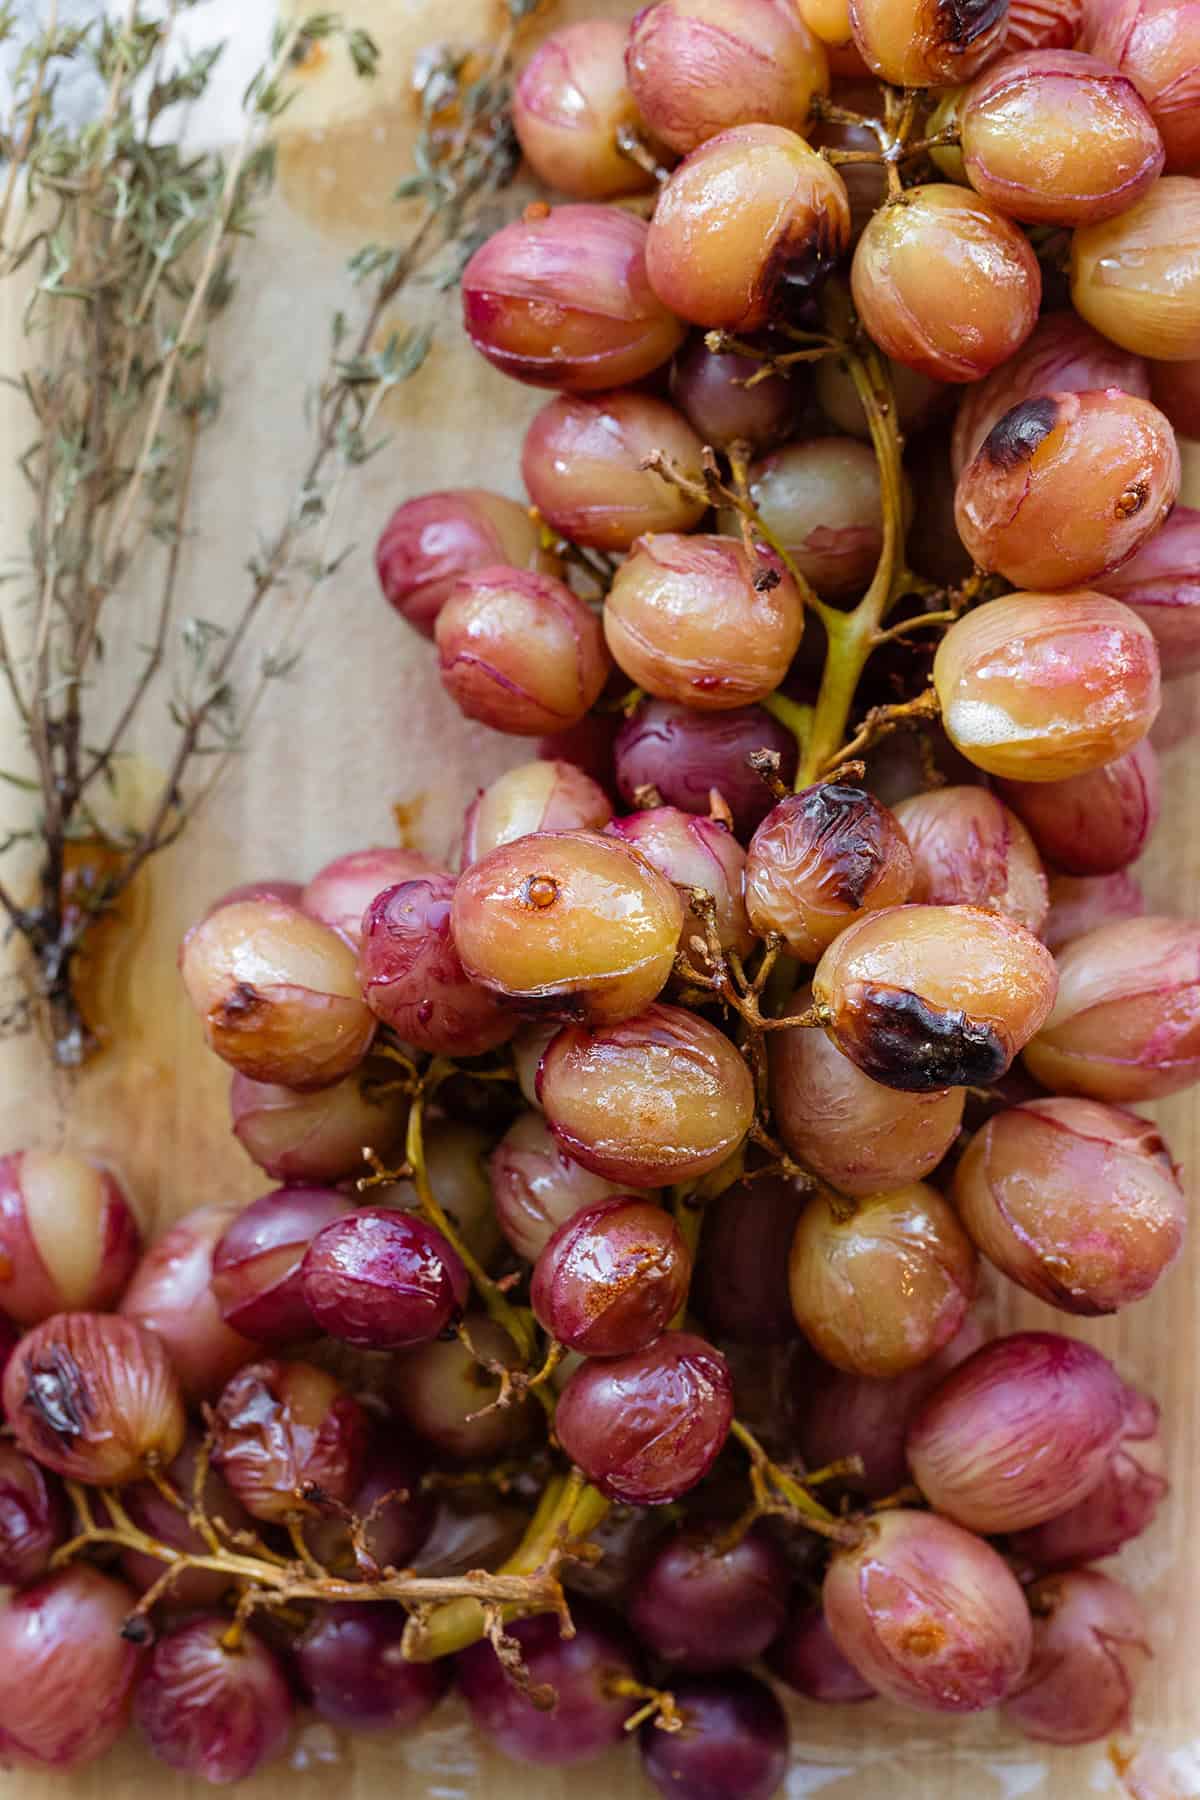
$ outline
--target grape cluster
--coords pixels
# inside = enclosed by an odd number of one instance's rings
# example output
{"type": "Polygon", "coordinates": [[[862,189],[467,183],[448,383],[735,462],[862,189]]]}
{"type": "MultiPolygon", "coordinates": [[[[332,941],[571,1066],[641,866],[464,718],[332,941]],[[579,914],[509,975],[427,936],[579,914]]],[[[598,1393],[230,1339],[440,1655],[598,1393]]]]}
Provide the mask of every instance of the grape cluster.
{"type": "Polygon", "coordinates": [[[629,24],[588,20],[549,34],[524,65],[512,117],[529,168],[566,203],[535,202],[475,251],[461,278],[466,334],[502,373],[555,392],[529,424],[520,465],[530,505],[474,488],[407,498],[379,537],[376,569],[387,601],[434,644],[442,684],[466,716],[536,747],[470,803],[456,870],[406,848],[345,854],[304,884],[263,879],[223,896],[184,938],[180,975],[212,1050],[232,1068],[232,1129],[273,1187],[250,1205],[192,1211],[147,1251],[114,1175],[72,1155],[25,1151],[0,1161],[0,1276],[7,1439],[0,1446],[0,1579],[20,1591],[0,1615],[0,1754],[65,1769],[99,1756],[130,1717],[171,1766],[222,1783],[280,1753],[300,1703],[339,1728],[409,1730],[455,1685],[489,1741],[522,1762],[570,1764],[636,1733],[648,1778],[674,1800],[768,1800],[787,1770],[788,1719],[768,1679],[826,1705],[885,1698],[943,1714],[995,1707],[1033,1739],[1080,1744],[1121,1728],[1150,1646],[1140,1601],[1099,1563],[1147,1528],[1166,1489],[1157,1407],[1097,1350],[1053,1329],[989,1335],[980,1292],[1002,1276],[1063,1314],[1107,1315],[1148,1295],[1180,1251],[1186,1205],[1171,1151],[1135,1106],[1200,1079],[1200,925],[1145,912],[1133,865],[1161,811],[1152,728],[1165,679],[1200,668],[1200,514],[1180,505],[1177,433],[1200,430],[1200,12],[1178,0],[658,0],[629,24]]]}

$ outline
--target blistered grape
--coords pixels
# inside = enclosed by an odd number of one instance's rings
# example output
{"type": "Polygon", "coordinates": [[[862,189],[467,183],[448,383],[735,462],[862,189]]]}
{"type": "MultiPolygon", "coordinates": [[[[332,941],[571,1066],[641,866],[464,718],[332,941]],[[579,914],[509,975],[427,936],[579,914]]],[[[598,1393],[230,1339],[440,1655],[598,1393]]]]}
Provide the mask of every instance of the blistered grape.
{"type": "Polygon", "coordinates": [[[914,871],[911,899],[932,904],[970,904],[1003,913],[1039,936],[1049,908],[1048,884],[1035,844],[1019,817],[986,788],[969,786],[948,786],[916,794],[896,805],[895,814],[912,851],[914,871]]]}
{"type": "MultiPolygon", "coordinates": [[[[882,543],[882,505],[877,464],[873,451],[853,439],[824,438],[789,444],[752,466],[749,475],[749,492],[766,526],[783,545],[805,577],[822,596],[850,595],[866,587],[877,563],[882,543]]],[[[718,515],[722,529],[733,535],[740,529],[733,514],[718,515]]]]}
{"type": "Polygon", "coordinates": [[[653,186],[653,176],[622,151],[617,140],[621,130],[637,131],[639,112],[625,76],[626,29],[616,19],[588,18],[563,26],[547,35],[526,63],[513,92],[512,121],[523,155],[541,182],[580,200],[599,201],[636,193],[653,186]]]}
{"type": "Polygon", "coordinates": [[[706,499],[691,496],[641,463],[657,450],[663,453],[694,483],[700,484],[701,441],[686,420],[662,399],[636,390],[623,390],[604,395],[560,395],[539,412],[528,427],[522,453],[522,478],[535,506],[553,529],[574,542],[609,551],[626,551],[643,532],[687,531],[699,523],[708,507],[706,499]]]}
{"type": "Polygon", "coordinates": [[[1158,759],[1149,741],[1144,739],[1125,754],[1100,767],[1061,782],[1002,782],[1000,788],[1008,802],[1026,823],[1046,861],[1072,876],[1114,873],[1139,857],[1157,822],[1161,801],[1158,759]]]}
{"type": "Polygon", "coordinates": [[[1124,348],[1161,361],[1186,361],[1200,357],[1200,180],[1174,175],[1161,177],[1141,200],[1114,218],[1077,229],[1071,246],[1071,295],[1076,309],[1089,324],[1124,348]]]}
{"type": "Polygon", "coordinates": [[[1088,8],[1085,48],[1132,80],[1147,105],[1165,146],[1168,173],[1193,173],[1200,162],[1200,20],[1189,0],[1109,0],[1088,8]]]}
{"type": "Polygon", "coordinates": [[[405,620],[427,637],[432,637],[437,615],[457,580],[470,571],[503,563],[556,576],[562,572],[558,557],[542,546],[540,529],[518,501],[480,489],[456,489],[421,495],[402,503],[392,514],[377,543],[375,557],[377,575],[385,598],[405,620]]]}
{"type": "Polygon", "coordinates": [[[850,0],[850,17],[856,44],[869,68],[883,81],[907,87],[941,87],[963,83],[990,61],[1004,43],[1008,8],[1006,0],[961,0],[955,5],[938,4],[936,0],[850,0]]]}
{"type": "Polygon", "coordinates": [[[1122,601],[1150,627],[1158,647],[1163,677],[1168,680],[1200,670],[1200,509],[1178,504],[1164,523],[1124,565],[1098,579],[1097,588],[1122,601]]]}

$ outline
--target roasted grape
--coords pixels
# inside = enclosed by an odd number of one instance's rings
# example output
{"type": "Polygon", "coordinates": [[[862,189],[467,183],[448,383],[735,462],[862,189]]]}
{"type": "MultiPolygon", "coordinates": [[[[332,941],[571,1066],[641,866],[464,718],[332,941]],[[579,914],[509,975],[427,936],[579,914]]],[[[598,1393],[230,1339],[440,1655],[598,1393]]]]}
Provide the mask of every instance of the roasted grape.
{"type": "Polygon", "coordinates": [[[422,1663],[406,1659],[400,1645],[409,1616],[403,1608],[389,1603],[365,1605],[350,1602],[319,1605],[295,1647],[295,1664],[304,1692],[318,1715],[333,1725],[357,1731],[409,1731],[430,1714],[447,1690],[452,1675],[446,1659],[422,1663]]]}
{"type": "Polygon", "coordinates": [[[656,1721],[648,1721],[640,1728],[639,1743],[644,1771],[664,1800],[771,1800],[784,1780],[788,1762],[789,1735],[786,1714],[768,1685],[747,1672],[727,1669],[718,1675],[694,1676],[672,1683],[672,1691],[684,1723],[679,1731],[670,1733],[658,1729],[656,1721]]]}
{"type": "MultiPolygon", "coordinates": [[[[911,899],[935,905],[968,904],[1005,914],[1038,936],[1049,908],[1048,884],[1035,844],[1019,817],[986,788],[970,786],[949,786],[917,794],[899,803],[894,812],[912,853],[914,869],[911,899]]],[[[1055,791],[1048,786],[1037,791],[1055,791]]]]}
{"type": "Polygon", "coordinates": [[[1127,1586],[1095,1570],[1080,1570],[1047,1577],[1033,1586],[1029,1595],[1034,1622],[1033,1651],[1025,1681],[1004,1708],[1006,1718],[1035,1740],[1060,1744],[1077,1744],[1104,1738],[1128,1728],[1132,1696],[1150,1655],[1147,1618],[1139,1601],[1127,1586]]]}
{"type": "Polygon", "coordinates": [[[253,1632],[242,1633],[235,1649],[225,1643],[230,1623],[223,1614],[196,1617],[176,1627],[156,1643],[139,1678],[134,1707],[134,1719],[152,1751],[171,1768],[217,1785],[240,1781],[277,1756],[287,1743],[293,1719],[293,1701],[282,1663],[253,1632]]]}
{"type": "Polygon", "coordinates": [[[212,1253],[212,1289],[225,1324],[243,1336],[264,1344],[285,1345],[317,1334],[318,1330],[304,1297],[301,1270],[307,1244],[329,1223],[349,1212],[352,1199],[335,1189],[297,1185],[280,1188],[259,1197],[228,1222],[212,1253]]]}
{"type": "Polygon", "coordinates": [[[375,555],[377,573],[384,596],[397,612],[421,633],[431,639],[438,614],[459,578],[481,568],[507,564],[555,576],[561,573],[559,558],[542,546],[540,531],[524,507],[514,500],[477,488],[424,494],[401,504],[392,515],[379,538],[375,555]]]}
{"type": "Polygon", "coordinates": [[[1145,913],[1145,900],[1139,882],[1127,869],[1111,875],[1090,877],[1055,876],[1050,883],[1050,910],[1041,932],[1044,941],[1055,954],[1076,938],[1115,920],[1140,917],[1145,913]]]}
{"type": "Polygon", "coordinates": [[[695,334],[678,354],[671,367],[670,388],[672,399],[705,444],[723,447],[740,441],[759,451],[786,437],[796,415],[800,397],[796,385],[783,373],[773,373],[760,380],[763,364],[733,352],[710,352],[702,333],[695,334]]]}
{"type": "Polygon", "coordinates": [[[214,1411],[212,1461],[246,1510],[256,1518],[275,1524],[313,1510],[313,1496],[323,1504],[347,1505],[356,1490],[366,1449],[367,1423],[363,1409],[331,1374],[308,1363],[271,1360],[246,1365],[225,1388],[214,1411]]]}
{"type": "MultiPolygon", "coordinates": [[[[823,438],[789,444],[753,465],[749,473],[749,492],[765,525],[788,552],[801,573],[823,597],[848,595],[864,590],[876,566],[882,543],[882,506],[877,465],[872,450],[852,439],[823,438]]],[[[733,536],[738,529],[735,517],[722,513],[718,522],[733,536]]]]}
{"type": "Polygon", "coordinates": [[[1121,1435],[1098,1483],[1079,1502],[1041,1524],[1012,1535],[1011,1549],[1041,1571],[1089,1563],[1115,1554],[1123,1544],[1139,1536],[1150,1525],[1168,1489],[1165,1450],[1161,1439],[1159,1408],[1149,1396],[1127,1386],[1121,1435]]]}
{"type": "Polygon", "coordinates": [[[1084,47],[1132,81],[1145,102],[1165,145],[1167,171],[1172,174],[1194,173],[1200,162],[1200,25],[1195,7],[1186,0],[1110,0],[1088,8],[1084,47]]]}
{"type": "Polygon", "coordinates": [[[692,1261],[673,1218],[652,1201],[637,1195],[606,1198],[577,1212],[560,1226],[537,1258],[529,1299],[538,1321],[554,1341],[590,1357],[623,1356],[642,1349],[661,1334],[686,1300],[692,1261]]]}
{"type": "Polygon", "coordinates": [[[413,850],[403,848],[375,847],[338,857],[318,871],[303,890],[300,901],[303,910],[339,932],[357,950],[361,942],[363,916],[370,903],[381,891],[400,883],[442,874],[425,856],[413,850]]]}
{"type": "Polygon", "coordinates": [[[459,1318],[470,1290],[469,1276],[458,1255],[440,1231],[421,1218],[396,1209],[373,1207],[353,1211],[325,1225],[306,1249],[299,1273],[304,1300],[318,1327],[328,1335],[362,1349],[393,1350],[428,1341],[443,1334],[459,1318]]]}
{"type": "Polygon", "coordinates": [[[404,1041],[437,1054],[474,1056],[505,1042],[514,1034],[518,1020],[489,992],[470,979],[460,959],[452,931],[452,904],[457,887],[453,877],[447,875],[405,883],[385,890],[369,905],[357,967],[361,990],[373,1013],[393,1028],[404,1041]]]}
{"type": "Polygon", "coordinates": [[[791,1179],[756,1170],[753,1179],[733,1183],[716,1198],[704,1203],[704,1219],[690,1300],[716,1338],[757,1345],[783,1343],[795,1337],[797,1330],[787,1278],[788,1257],[796,1226],[808,1199],[802,1186],[791,1179]]]}
{"type": "Polygon", "coordinates": [[[66,1772],[95,1761],[117,1741],[127,1723],[140,1657],[122,1629],[135,1600],[127,1586],[84,1563],[76,1563],[11,1597],[0,1611],[0,1745],[6,1762],[21,1767],[66,1772]]]}
{"type": "Polygon", "coordinates": [[[685,419],[664,401],[636,389],[601,395],[559,395],[534,417],[525,437],[521,465],[524,484],[539,512],[556,532],[575,542],[608,551],[628,551],[643,532],[686,532],[699,523],[708,507],[706,497],[694,497],[642,463],[655,452],[662,452],[696,487],[700,484],[701,441],[685,419]]]}
{"type": "Polygon", "coordinates": [[[1200,561],[1200,509],[1178,504],[1164,523],[1125,564],[1098,579],[1098,588],[1123,602],[1152,630],[1158,649],[1164,679],[1171,679],[1200,670],[1200,580],[1196,579],[1200,561]]]}
{"type": "Polygon", "coordinates": [[[622,727],[615,746],[616,782],[626,804],[635,805],[646,796],[693,814],[709,814],[714,791],[731,815],[736,836],[744,840],[774,806],[771,790],[754,770],[749,757],[761,751],[778,758],[779,778],[789,785],[797,772],[797,740],[766,711],[755,706],[716,713],[696,711],[683,704],[661,700],[642,701],[622,727]]]}
{"type": "Polygon", "coordinates": [[[690,1671],[705,1672],[757,1659],[776,1635],[785,1619],[789,1586],[786,1559],[763,1527],[753,1527],[734,1543],[723,1543],[720,1528],[700,1526],[670,1535],[641,1571],[630,1607],[630,1621],[641,1642],[664,1660],[690,1671]]]}
{"type": "Polygon", "coordinates": [[[605,200],[639,192],[653,185],[653,177],[620,149],[618,132],[636,132],[640,121],[637,104],[627,84],[625,66],[626,30],[616,19],[588,18],[553,30],[533,52],[520,76],[513,94],[512,121],[523,155],[538,178],[560,192],[585,201],[605,200]]]}
{"type": "MultiPolygon", "coordinates": [[[[712,903],[709,912],[721,949],[746,957],[755,946],[742,893],[746,856],[724,824],[670,807],[655,807],[615,820],[608,830],[638,852],[679,889],[685,901],[697,889],[712,903]]],[[[693,968],[705,969],[708,945],[706,924],[694,900],[689,903],[680,934],[679,950],[693,968]],[[704,956],[696,950],[692,940],[698,936],[707,947],[704,956]]]]}
{"type": "Polygon", "coordinates": [[[1139,856],[1158,820],[1161,800],[1158,758],[1145,738],[1131,750],[1100,767],[1061,782],[1001,782],[1004,797],[1025,822],[1044,857],[1059,869],[1073,875],[1103,875],[1120,870],[1139,856]]]}
{"type": "Polygon", "coordinates": [[[1186,361],[1200,357],[1200,180],[1174,175],[1161,177],[1141,200],[1114,218],[1082,227],[1074,235],[1071,250],[1071,295],[1076,309],[1088,323],[1126,349],[1160,361],[1186,361]]]}
{"type": "Polygon", "coordinates": [[[557,1697],[553,1708],[539,1707],[509,1676],[489,1642],[474,1645],[458,1659],[458,1684],[473,1721],[494,1747],[523,1765],[571,1765],[623,1740],[624,1722],[634,1706],[620,1691],[621,1678],[632,1684],[635,1678],[634,1647],[621,1623],[582,1605],[575,1614],[575,1633],[566,1637],[553,1614],[522,1619],[507,1627],[518,1647],[531,1682],[550,1687],[557,1697]]]}
{"type": "Polygon", "coordinates": [[[229,1100],[233,1132],[253,1162],[276,1181],[319,1184],[334,1182],[363,1172],[363,1146],[370,1146],[385,1163],[403,1139],[408,1107],[396,1094],[380,1091],[386,1088],[385,1064],[368,1062],[362,1069],[332,1086],[304,1093],[274,1084],[257,1082],[235,1072],[231,1083],[229,1100]]]}
{"type": "Polygon", "coordinates": [[[104,1310],[115,1305],[134,1272],[141,1250],[140,1227],[124,1191],[112,1173],[90,1160],[65,1152],[26,1150],[0,1157],[0,1309],[19,1325],[31,1327],[54,1314],[74,1310],[104,1310]]]}
{"type": "Polygon", "coordinates": [[[850,0],[850,17],[855,41],[868,67],[883,81],[909,87],[949,87],[967,80],[994,57],[1005,41],[1008,7],[1005,0],[976,0],[953,6],[937,4],[937,0],[850,0]]]}
{"type": "Polygon", "coordinates": [[[491,1189],[499,1227],[516,1252],[530,1262],[535,1261],[560,1226],[577,1213],[619,1192],[619,1188],[568,1157],[560,1148],[541,1114],[530,1112],[520,1116],[497,1145],[490,1160],[491,1189]]]}
{"type": "Polygon", "coordinates": [[[213,1398],[242,1364],[254,1354],[254,1343],[224,1319],[213,1283],[213,1253],[237,1217],[238,1207],[228,1204],[198,1208],[178,1219],[144,1255],[121,1301],[120,1313],[156,1334],[166,1345],[174,1371],[189,1400],[213,1398]]]}

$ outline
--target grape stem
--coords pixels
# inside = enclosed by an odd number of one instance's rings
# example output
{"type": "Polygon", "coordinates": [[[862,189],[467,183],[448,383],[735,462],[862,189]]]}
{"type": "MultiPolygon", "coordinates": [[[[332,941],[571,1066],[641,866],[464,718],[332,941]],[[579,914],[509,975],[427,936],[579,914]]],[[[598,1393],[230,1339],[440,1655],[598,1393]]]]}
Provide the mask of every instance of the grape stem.
{"type": "Polygon", "coordinates": [[[861,1533],[854,1524],[837,1518],[812,1495],[802,1481],[771,1459],[755,1435],[739,1420],[734,1418],[729,1433],[746,1451],[750,1459],[750,1477],[759,1516],[774,1514],[788,1517],[796,1523],[836,1542],[847,1544],[858,1542],[861,1533]]]}

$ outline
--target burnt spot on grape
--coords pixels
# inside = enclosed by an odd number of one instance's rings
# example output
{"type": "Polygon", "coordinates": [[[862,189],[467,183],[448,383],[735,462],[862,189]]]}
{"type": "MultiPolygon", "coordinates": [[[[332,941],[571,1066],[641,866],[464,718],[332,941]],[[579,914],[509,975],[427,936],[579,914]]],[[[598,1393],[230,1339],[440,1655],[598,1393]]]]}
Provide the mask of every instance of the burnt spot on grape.
{"type": "Polygon", "coordinates": [[[938,0],[937,17],[940,42],[955,49],[964,50],[995,28],[1007,11],[1008,0],[938,0]]]}
{"type": "Polygon", "coordinates": [[[1010,472],[1029,459],[1055,426],[1058,416],[1058,403],[1053,396],[1039,396],[1020,403],[1004,414],[984,440],[981,452],[996,470],[1010,472]]]}
{"type": "Polygon", "coordinates": [[[823,888],[842,905],[860,909],[879,872],[884,856],[878,807],[868,792],[844,783],[830,782],[812,788],[799,799],[807,835],[820,858],[823,888]]]}
{"type": "Polygon", "coordinates": [[[23,1405],[32,1413],[46,1433],[61,1443],[69,1445],[84,1433],[92,1405],[83,1374],[73,1356],[62,1345],[54,1345],[38,1352],[27,1365],[27,1384],[23,1405]]]}
{"type": "Polygon", "coordinates": [[[265,1005],[264,997],[250,984],[237,982],[229,994],[214,1011],[214,1020],[217,1024],[237,1026],[244,1023],[265,1005]]]}
{"type": "Polygon", "coordinates": [[[767,259],[762,274],[762,290],[770,318],[774,323],[796,325],[811,303],[812,297],[833,269],[844,246],[844,235],[835,219],[819,211],[801,238],[784,232],[767,259]]]}
{"type": "Polygon", "coordinates": [[[932,1092],[952,1086],[984,1086],[1002,1076],[1011,1064],[1011,1054],[998,1033],[988,1024],[970,1019],[963,1011],[936,1009],[912,991],[868,983],[855,984],[844,1018],[835,1022],[834,1030],[842,1047],[863,1072],[887,1086],[910,1092],[932,1092]]]}
{"type": "Polygon", "coordinates": [[[121,1628],[120,1635],[123,1640],[139,1647],[146,1647],[155,1641],[155,1631],[152,1623],[145,1614],[134,1612],[126,1618],[121,1628]]]}

